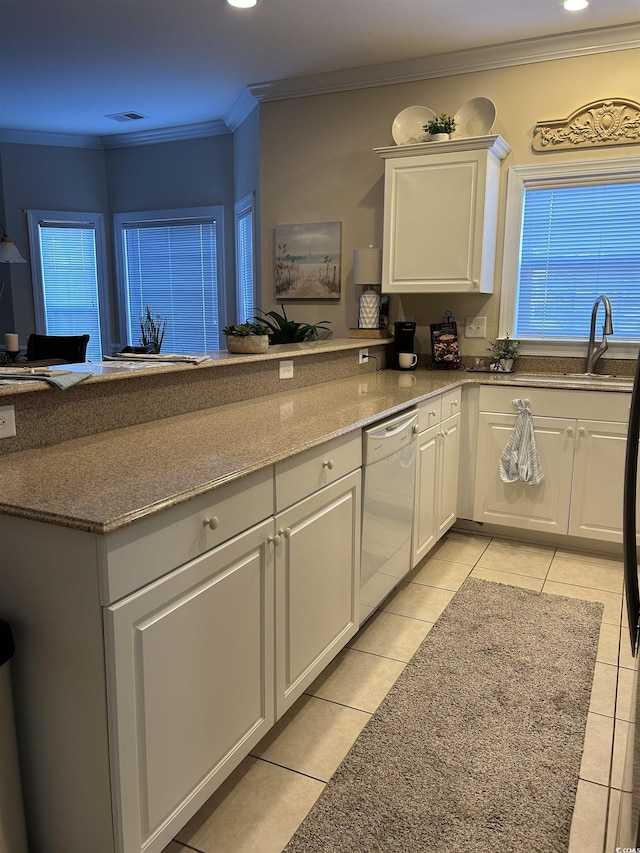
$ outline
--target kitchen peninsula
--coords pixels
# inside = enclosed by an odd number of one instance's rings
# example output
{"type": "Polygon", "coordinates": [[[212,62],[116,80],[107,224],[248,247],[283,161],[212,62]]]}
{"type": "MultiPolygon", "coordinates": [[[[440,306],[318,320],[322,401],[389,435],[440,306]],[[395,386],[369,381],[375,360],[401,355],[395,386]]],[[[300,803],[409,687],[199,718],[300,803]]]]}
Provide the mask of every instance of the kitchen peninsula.
{"type": "MultiPolygon", "coordinates": [[[[2,544],[2,617],[11,622],[16,637],[15,696],[31,847],[45,853],[160,851],[271,726],[286,705],[358,629],[354,593],[359,558],[360,428],[405,408],[429,404],[454,388],[509,384],[511,378],[451,371],[376,371],[374,360],[359,366],[357,354],[363,342],[335,341],[296,351],[286,350],[214,364],[158,367],[125,375],[106,373],[66,390],[0,387],[0,401],[15,404],[19,442],[24,432],[32,444],[0,456],[0,540],[2,544]],[[291,668],[292,648],[287,646],[287,630],[327,628],[289,683],[282,673],[291,668]],[[325,603],[314,586],[288,584],[297,541],[305,543],[304,566],[333,592],[325,603]],[[340,547],[350,576],[334,578],[318,546],[340,547]],[[278,379],[277,363],[283,356],[295,360],[293,384],[278,379]],[[291,601],[301,606],[297,621],[286,622],[291,601]],[[130,414],[116,429],[114,417],[130,414]]],[[[388,343],[366,342],[382,365],[388,343]]],[[[618,388],[605,393],[624,406],[626,397],[618,388]]],[[[547,381],[541,392],[554,393],[547,381]]]]}

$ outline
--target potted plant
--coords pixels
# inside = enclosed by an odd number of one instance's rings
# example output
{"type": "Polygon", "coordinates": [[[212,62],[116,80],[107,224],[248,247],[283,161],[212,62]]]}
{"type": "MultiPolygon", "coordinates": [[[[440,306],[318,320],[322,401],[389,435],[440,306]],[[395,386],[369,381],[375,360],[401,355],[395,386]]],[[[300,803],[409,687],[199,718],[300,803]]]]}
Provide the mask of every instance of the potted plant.
{"type": "Polygon", "coordinates": [[[268,331],[267,326],[261,323],[256,323],[248,320],[241,324],[233,325],[224,327],[223,332],[226,337],[227,351],[234,353],[247,353],[254,354],[266,352],[269,344],[268,331]]]}
{"type": "Polygon", "coordinates": [[[445,113],[441,113],[432,119],[424,126],[424,130],[430,135],[432,141],[441,141],[449,139],[451,134],[455,129],[456,125],[455,118],[445,113]]]}
{"type": "Polygon", "coordinates": [[[322,320],[315,324],[301,323],[289,320],[283,305],[281,314],[274,310],[267,312],[258,310],[263,317],[262,322],[268,326],[269,341],[270,345],[293,343],[317,340],[320,336],[326,337],[330,336],[331,330],[325,324],[332,322],[327,320],[322,320]]]}
{"type": "Polygon", "coordinates": [[[508,332],[503,339],[498,339],[494,342],[490,342],[490,346],[487,349],[491,354],[493,365],[493,369],[497,370],[508,371],[512,370],[514,361],[517,357],[519,353],[520,342],[516,340],[511,339],[508,332]]]}
{"type": "Polygon", "coordinates": [[[152,347],[151,352],[158,354],[160,353],[166,329],[168,318],[153,314],[149,305],[145,305],[145,315],[139,321],[141,332],[141,346],[147,348],[152,347]]]}

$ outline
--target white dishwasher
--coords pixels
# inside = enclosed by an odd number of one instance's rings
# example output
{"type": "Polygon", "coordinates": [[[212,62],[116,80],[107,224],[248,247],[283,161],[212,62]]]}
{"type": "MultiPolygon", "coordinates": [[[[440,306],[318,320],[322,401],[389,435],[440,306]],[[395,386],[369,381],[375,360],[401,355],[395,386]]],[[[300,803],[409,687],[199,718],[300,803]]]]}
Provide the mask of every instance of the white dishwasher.
{"type": "Polygon", "coordinates": [[[377,424],[363,431],[363,509],[360,599],[360,624],[364,622],[410,569],[413,516],[418,418],[417,409],[411,409],[377,424]]]}

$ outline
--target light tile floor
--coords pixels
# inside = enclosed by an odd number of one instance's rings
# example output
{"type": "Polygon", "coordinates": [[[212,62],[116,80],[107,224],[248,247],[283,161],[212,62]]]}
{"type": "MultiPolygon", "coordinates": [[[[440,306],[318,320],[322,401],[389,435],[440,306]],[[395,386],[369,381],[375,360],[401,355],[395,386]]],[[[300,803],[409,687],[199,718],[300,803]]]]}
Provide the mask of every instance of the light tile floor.
{"type": "Polygon", "coordinates": [[[605,606],[568,853],[612,853],[614,842],[622,791],[631,790],[623,769],[627,738],[633,736],[630,701],[635,662],[630,654],[624,610],[622,561],[555,548],[461,532],[450,532],[379,608],[377,612],[177,836],[163,853],[280,853],[371,716],[467,576],[472,576],[556,594],[602,602],[605,606]]]}

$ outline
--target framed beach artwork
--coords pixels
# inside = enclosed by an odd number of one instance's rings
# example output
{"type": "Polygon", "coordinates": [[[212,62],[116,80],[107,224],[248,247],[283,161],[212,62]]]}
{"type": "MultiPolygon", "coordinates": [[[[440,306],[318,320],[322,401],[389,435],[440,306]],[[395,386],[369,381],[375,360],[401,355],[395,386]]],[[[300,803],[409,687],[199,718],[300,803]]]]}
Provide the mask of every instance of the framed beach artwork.
{"type": "Polygon", "coordinates": [[[339,299],[341,292],[341,222],[321,222],[275,226],[275,295],[277,299],[339,299]]]}

